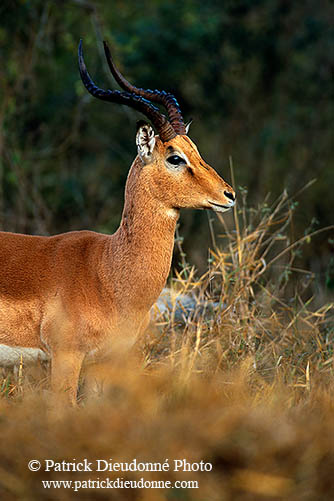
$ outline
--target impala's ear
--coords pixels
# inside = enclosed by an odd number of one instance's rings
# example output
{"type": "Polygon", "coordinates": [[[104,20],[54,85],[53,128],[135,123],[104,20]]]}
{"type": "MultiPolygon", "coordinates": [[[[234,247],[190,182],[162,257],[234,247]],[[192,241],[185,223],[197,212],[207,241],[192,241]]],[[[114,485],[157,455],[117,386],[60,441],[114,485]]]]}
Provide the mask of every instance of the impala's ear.
{"type": "Polygon", "coordinates": [[[192,118],[186,125],[185,130],[186,128],[186,135],[188,134],[190,127],[193,121],[192,118]]]}
{"type": "Polygon", "coordinates": [[[155,134],[153,128],[147,123],[143,121],[139,121],[137,125],[136,141],[138,153],[142,161],[146,164],[152,160],[152,156],[155,144],[155,134]]]}

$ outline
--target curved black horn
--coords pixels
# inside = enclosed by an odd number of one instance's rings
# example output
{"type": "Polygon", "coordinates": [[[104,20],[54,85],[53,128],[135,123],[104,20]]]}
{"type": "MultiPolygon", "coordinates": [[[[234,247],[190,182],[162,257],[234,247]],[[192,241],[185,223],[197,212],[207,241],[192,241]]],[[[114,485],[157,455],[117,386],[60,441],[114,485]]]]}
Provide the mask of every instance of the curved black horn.
{"type": "Polygon", "coordinates": [[[146,99],[140,96],[127,92],[115,90],[103,90],[95,85],[88,72],[83,58],[82,45],[82,40],[80,40],[78,52],[79,69],[82,81],[89,93],[99,99],[110,102],[126,105],[133,108],[142,113],[152,122],[158,133],[162,141],[166,142],[176,136],[176,132],[165,116],[153,105],[146,99]]]}
{"type": "Polygon", "coordinates": [[[154,102],[162,104],[166,109],[171,123],[174,129],[177,134],[186,135],[186,129],[179,105],[173,94],[163,91],[138,88],[127,81],[114,64],[109,48],[105,40],[103,43],[106,57],[110,70],[118,84],[126,91],[154,102]]]}

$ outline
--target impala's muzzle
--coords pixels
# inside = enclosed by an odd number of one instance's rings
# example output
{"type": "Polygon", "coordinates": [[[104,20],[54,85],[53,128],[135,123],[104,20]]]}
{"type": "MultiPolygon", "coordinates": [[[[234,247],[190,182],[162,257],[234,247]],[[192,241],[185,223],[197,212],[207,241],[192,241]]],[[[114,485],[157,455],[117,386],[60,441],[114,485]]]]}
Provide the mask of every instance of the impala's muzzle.
{"type": "Polygon", "coordinates": [[[224,190],[224,195],[225,199],[223,203],[221,203],[221,199],[219,202],[211,200],[208,200],[209,208],[215,211],[220,212],[224,212],[228,210],[234,206],[236,198],[235,193],[234,191],[230,191],[224,190]]]}

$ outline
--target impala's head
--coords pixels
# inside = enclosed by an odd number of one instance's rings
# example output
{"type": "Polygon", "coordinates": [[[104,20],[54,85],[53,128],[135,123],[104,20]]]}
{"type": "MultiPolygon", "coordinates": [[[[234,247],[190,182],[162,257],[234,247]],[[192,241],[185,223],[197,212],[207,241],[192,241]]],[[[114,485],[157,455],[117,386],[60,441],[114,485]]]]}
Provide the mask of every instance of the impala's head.
{"type": "Polygon", "coordinates": [[[155,136],[153,129],[149,124],[141,123],[138,129],[136,139],[139,157],[144,167],[143,175],[147,178],[151,193],[169,208],[206,208],[222,212],[227,210],[235,204],[235,194],[233,189],[218,175],[216,171],[203,160],[196,146],[186,134],[178,135],[166,142],[162,141],[159,136],[155,136]]]}
{"type": "Polygon", "coordinates": [[[155,135],[153,128],[147,123],[139,123],[136,139],[139,158],[143,166],[143,174],[148,183],[152,195],[169,208],[208,208],[222,212],[233,206],[235,202],[235,192],[201,157],[195,145],[187,135],[187,130],[178,103],[173,95],[164,91],[148,90],[135,87],[124,78],[115,66],[106,42],[104,42],[104,49],[109,67],[115,79],[124,91],[102,90],[95,85],[88,73],[83,58],[81,40],[79,46],[79,68],[82,80],[86,88],[93,96],[106,101],[127,105],[141,112],[149,118],[159,135],[155,135]],[[167,111],[168,119],[159,110],[152,102],[161,104],[167,111]]]}

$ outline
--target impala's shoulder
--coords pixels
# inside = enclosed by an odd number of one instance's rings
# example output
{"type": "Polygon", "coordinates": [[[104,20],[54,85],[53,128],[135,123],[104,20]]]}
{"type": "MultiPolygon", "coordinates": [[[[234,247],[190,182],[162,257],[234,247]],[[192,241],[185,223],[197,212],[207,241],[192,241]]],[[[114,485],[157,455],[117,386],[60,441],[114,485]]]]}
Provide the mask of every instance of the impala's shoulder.
{"type": "Polygon", "coordinates": [[[66,245],[70,244],[79,245],[86,245],[93,244],[97,242],[102,242],[110,238],[110,235],[105,234],[92,231],[88,230],[79,230],[77,231],[73,231],[48,237],[49,243],[57,243],[66,245]]]}

